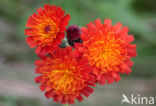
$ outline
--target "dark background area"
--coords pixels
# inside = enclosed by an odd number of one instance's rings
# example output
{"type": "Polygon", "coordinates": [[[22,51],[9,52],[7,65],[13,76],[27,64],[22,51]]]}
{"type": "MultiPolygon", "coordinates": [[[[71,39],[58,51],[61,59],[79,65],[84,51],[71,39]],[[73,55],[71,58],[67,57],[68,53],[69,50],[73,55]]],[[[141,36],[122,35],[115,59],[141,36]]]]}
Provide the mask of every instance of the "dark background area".
{"type": "MultiPolygon", "coordinates": [[[[62,106],[55,103],[51,100],[47,100],[39,89],[37,84],[35,84],[33,79],[36,75],[34,73],[34,69],[35,67],[33,62],[38,58],[34,53],[34,49],[29,48],[25,41],[24,29],[26,28],[25,25],[28,18],[32,13],[36,12],[36,9],[42,6],[47,3],[53,4],[61,6],[65,11],[71,15],[71,19],[69,25],[77,24],[79,27],[84,26],[88,23],[98,18],[102,19],[107,18],[112,19],[112,23],[121,22],[125,25],[130,28],[130,34],[134,34],[135,39],[136,39],[134,43],[137,44],[137,50],[138,54],[136,58],[133,58],[134,64],[131,75],[121,75],[122,80],[112,85],[100,86],[99,85],[95,88],[95,92],[86,99],[81,103],[76,102],[75,106],[124,106],[128,104],[121,104],[122,96],[123,93],[129,96],[133,93],[135,96],[139,95],[148,97],[152,96],[156,98],[156,0],[0,0],[0,106],[62,106]]],[[[141,106],[147,106],[146,104],[141,106]]]]}

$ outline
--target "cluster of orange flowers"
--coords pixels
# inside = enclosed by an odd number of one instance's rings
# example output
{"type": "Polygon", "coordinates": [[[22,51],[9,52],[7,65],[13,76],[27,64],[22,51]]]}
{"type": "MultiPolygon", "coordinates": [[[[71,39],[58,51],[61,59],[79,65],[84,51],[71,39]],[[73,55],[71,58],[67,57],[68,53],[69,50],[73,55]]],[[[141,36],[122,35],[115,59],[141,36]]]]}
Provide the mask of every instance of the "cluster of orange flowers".
{"type": "Polygon", "coordinates": [[[118,23],[115,25],[111,25],[111,19],[105,19],[103,24],[100,19],[98,19],[86,25],[88,26],[80,29],[75,25],[70,26],[66,29],[67,26],[70,19],[70,14],[65,15],[65,11],[61,8],[56,6],[47,4],[42,8],[37,9],[37,13],[33,13],[28,19],[26,26],[29,29],[25,29],[25,35],[27,35],[26,41],[31,48],[36,47],[35,52],[40,58],[40,60],[36,60],[35,64],[36,66],[35,73],[40,74],[35,79],[36,83],[40,83],[40,90],[45,92],[45,96],[48,98],[53,98],[53,101],[63,104],[74,104],[76,99],[82,101],[84,96],[88,97],[94,91],[92,87],[96,86],[96,84],[105,85],[106,83],[110,84],[114,82],[120,81],[120,73],[130,74],[131,70],[130,67],[132,67],[133,63],[130,58],[136,56],[136,45],[130,43],[134,40],[133,35],[128,34],[129,29],[126,27],[122,27],[122,23],[118,23]],[[65,37],[65,33],[66,31],[68,43],[72,46],[67,46],[64,48],[60,47],[62,41],[65,37]]]}

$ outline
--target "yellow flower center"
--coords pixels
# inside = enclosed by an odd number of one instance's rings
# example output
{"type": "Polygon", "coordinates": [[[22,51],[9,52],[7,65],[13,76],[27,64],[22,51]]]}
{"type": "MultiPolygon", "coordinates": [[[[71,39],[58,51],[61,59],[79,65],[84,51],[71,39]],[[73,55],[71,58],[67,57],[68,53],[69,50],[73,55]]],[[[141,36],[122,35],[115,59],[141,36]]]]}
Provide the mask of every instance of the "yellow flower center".
{"type": "Polygon", "coordinates": [[[107,39],[106,37],[92,43],[88,48],[88,54],[90,55],[86,55],[91,62],[92,65],[96,65],[99,68],[101,68],[103,73],[108,72],[106,71],[116,70],[116,71],[118,70],[116,66],[117,65],[121,63],[121,62],[125,60],[125,56],[122,55],[125,55],[125,51],[122,48],[120,44],[121,42],[121,40],[119,39],[114,40],[113,36],[111,39],[108,35],[107,39]]]}
{"type": "Polygon", "coordinates": [[[51,69],[53,69],[49,72],[47,74],[46,72],[44,77],[48,78],[49,80],[47,84],[54,89],[55,89],[56,93],[71,94],[74,92],[75,92],[83,88],[84,86],[84,82],[85,81],[81,80],[82,76],[80,72],[79,73],[79,69],[81,69],[81,67],[77,66],[76,67],[74,62],[75,61],[69,62],[74,64],[68,64],[68,62],[66,63],[67,62],[63,62],[60,60],[54,60],[53,63],[55,65],[51,66],[51,69]],[[61,64],[58,64],[59,63],[61,64]]]}
{"type": "Polygon", "coordinates": [[[45,19],[41,20],[40,24],[37,25],[36,28],[38,32],[38,35],[40,35],[42,39],[48,38],[50,40],[51,39],[52,41],[55,37],[56,39],[57,34],[59,31],[60,30],[57,24],[56,24],[54,19],[48,18],[50,19],[45,19]]]}

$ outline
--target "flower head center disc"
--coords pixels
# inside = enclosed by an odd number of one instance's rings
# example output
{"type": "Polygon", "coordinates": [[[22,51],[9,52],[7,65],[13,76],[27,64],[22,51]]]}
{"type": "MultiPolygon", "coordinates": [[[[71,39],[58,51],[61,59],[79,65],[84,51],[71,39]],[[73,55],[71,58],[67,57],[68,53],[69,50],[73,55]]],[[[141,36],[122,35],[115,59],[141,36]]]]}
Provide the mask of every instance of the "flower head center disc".
{"type": "Polygon", "coordinates": [[[56,38],[57,34],[59,31],[60,30],[56,23],[54,21],[56,20],[51,19],[47,19],[43,21],[42,22],[42,23],[37,26],[38,28],[38,32],[39,30],[38,34],[42,36],[44,38],[49,38],[53,39],[56,38]]]}
{"type": "MultiPolygon", "coordinates": [[[[125,55],[125,52],[124,51],[119,44],[120,40],[114,40],[113,38],[109,38],[108,40],[108,37],[107,40],[100,40],[92,43],[88,49],[89,57],[88,55],[90,62],[91,60],[91,63],[95,65],[99,68],[102,68],[105,73],[105,69],[112,71],[111,70],[113,69],[108,69],[110,66],[115,68],[115,66],[119,64],[126,59],[124,57],[123,55],[125,55]]],[[[106,39],[106,38],[103,38],[105,39],[106,39]]]]}
{"type": "Polygon", "coordinates": [[[54,61],[53,62],[54,65],[51,67],[51,71],[49,71],[49,72],[45,74],[45,78],[46,77],[50,80],[48,81],[47,81],[49,86],[53,88],[56,92],[58,94],[72,94],[77,91],[83,88],[84,86],[84,81],[79,79],[81,79],[81,77],[82,77],[80,72],[78,71],[82,68],[77,66],[76,66],[75,62],[71,60],[69,63],[73,63],[68,65],[68,61],[64,62],[61,60],[56,60],[54,61]],[[61,64],[58,64],[59,63],[61,64]]]}

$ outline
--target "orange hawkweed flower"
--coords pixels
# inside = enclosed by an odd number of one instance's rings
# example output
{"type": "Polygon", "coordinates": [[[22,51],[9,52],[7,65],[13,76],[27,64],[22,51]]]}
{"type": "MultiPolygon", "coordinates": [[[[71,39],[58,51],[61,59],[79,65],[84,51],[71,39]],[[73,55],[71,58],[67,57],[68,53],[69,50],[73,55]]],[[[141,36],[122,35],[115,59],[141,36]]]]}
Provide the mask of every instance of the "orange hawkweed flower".
{"type": "Polygon", "coordinates": [[[30,36],[26,38],[26,41],[31,48],[34,48],[36,45],[36,51],[34,51],[38,54],[46,54],[55,49],[61,42],[65,35],[66,26],[68,25],[68,20],[69,22],[70,18],[69,14],[68,14],[64,16],[65,13],[66,12],[59,7],[57,7],[52,5],[46,4],[48,5],[44,5],[44,9],[41,8],[37,9],[37,13],[38,14],[34,13],[29,17],[26,26],[30,29],[25,29],[25,35],[26,35],[30,36]]]}
{"type": "Polygon", "coordinates": [[[119,73],[123,73],[128,74],[131,72],[130,66],[131,68],[133,64],[133,62],[131,62],[131,57],[135,57],[136,55],[136,45],[132,44],[129,44],[133,41],[134,41],[133,35],[128,35],[128,33],[129,29],[126,26],[122,28],[122,24],[120,23],[115,24],[117,25],[111,25],[111,20],[109,19],[104,20],[104,24],[102,24],[100,19],[96,19],[94,25],[92,22],[87,25],[87,29],[86,27],[82,27],[81,30],[82,31],[81,36],[82,41],[83,39],[83,44],[75,44],[76,50],[78,55],[82,53],[84,57],[87,57],[90,62],[89,64],[94,67],[94,69],[93,73],[96,74],[98,80],[100,85],[104,85],[106,82],[107,81],[108,83],[112,83],[115,81],[113,80],[118,81],[120,80],[120,76],[119,73]]]}
{"type": "Polygon", "coordinates": [[[60,102],[62,104],[66,104],[66,103],[70,104],[74,104],[74,102],[77,98],[80,102],[83,100],[82,94],[83,95],[87,97],[93,92],[93,89],[90,87],[88,86],[94,86],[95,84],[95,77],[90,74],[90,72],[92,69],[88,64],[87,59],[83,58],[82,58],[78,60],[74,57],[74,53],[70,47],[69,47],[62,49],[63,48],[58,48],[48,57],[43,56],[42,60],[37,60],[36,63],[37,68],[36,69],[36,73],[41,74],[41,75],[35,78],[36,83],[41,83],[40,87],[41,91],[45,91],[46,92],[45,95],[47,98],[54,98],[52,99],[56,102],[60,102]]]}

